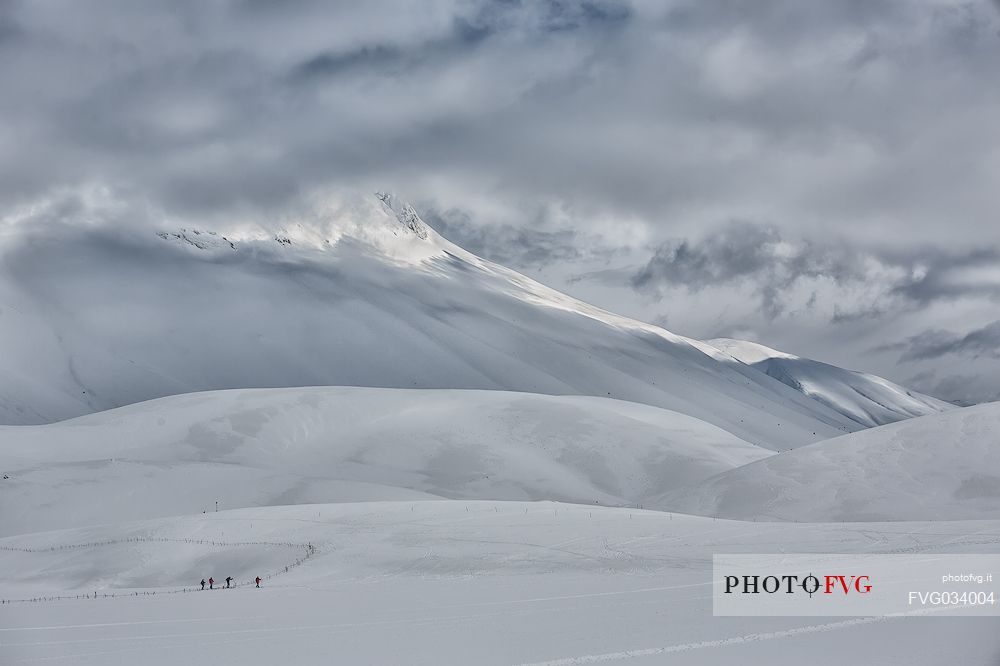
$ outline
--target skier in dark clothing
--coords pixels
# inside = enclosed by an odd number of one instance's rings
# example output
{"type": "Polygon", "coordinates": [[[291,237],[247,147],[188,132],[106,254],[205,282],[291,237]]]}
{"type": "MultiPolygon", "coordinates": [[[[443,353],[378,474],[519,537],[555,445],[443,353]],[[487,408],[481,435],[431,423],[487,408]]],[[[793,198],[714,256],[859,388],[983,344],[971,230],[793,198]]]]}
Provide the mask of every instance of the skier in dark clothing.
{"type": "Polygon", "coordinates": [[[200,582],[201,588],[203,591],[205,588],[206,582],[203,578],[200,582]]]}
{"type": "Polygon", "coordinates": [[[214,589],[214,578],[210,577],[208,581],[209,585],[209,590],[214,589]]]}
{"type": "Polygon", "coordinates": [[[227,576],[225,580],[226,582],[226,588],[230,588],[231,584],[232,578],[227,576]]]}
{"type": "Polygon", "coordinates": [[[255,580],[257,589],[258,588],[260,588],[261,579],[258,575],[255,580]]]}

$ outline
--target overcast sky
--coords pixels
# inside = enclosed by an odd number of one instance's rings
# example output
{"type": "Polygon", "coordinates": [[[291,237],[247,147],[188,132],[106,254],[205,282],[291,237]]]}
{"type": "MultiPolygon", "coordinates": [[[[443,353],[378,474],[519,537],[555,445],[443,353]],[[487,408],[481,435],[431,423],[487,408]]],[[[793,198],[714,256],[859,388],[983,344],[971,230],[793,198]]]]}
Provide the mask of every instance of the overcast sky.
{"type": "Polygon", "coordinates": [[[706,0],[631,2],[455,1],[343,2],[232,0],[63,2],[0,0],[0,217],[21,219],[42,208],[92,224],[85,205],[58,206],[97,190],[134,210],[211,225],[248,216],[286,218],[302,199],[326,190],[388,188],[413,202],[428,222],[458,244],[598,305],[695,337],[736,336],[885,376],[950,400],[1000,400],[1000,6],[984,0],[706,0]]]}

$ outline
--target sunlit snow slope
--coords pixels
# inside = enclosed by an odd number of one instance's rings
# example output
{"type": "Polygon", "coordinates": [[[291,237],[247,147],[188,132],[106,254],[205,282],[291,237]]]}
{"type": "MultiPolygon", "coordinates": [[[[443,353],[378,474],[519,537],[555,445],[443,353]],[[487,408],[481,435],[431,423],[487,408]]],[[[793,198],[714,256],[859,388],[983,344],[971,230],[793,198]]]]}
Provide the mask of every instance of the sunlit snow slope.
{"type": "Polygon", "coordinates": [[[949,520],[1000,518],[1000,403],[988,403],[865,430],[779,454],[670,493],[657,501],[657,506],[694,513],[744,519],[775,519],[805,521],[949,520]]]}
{"type": "Polygon", "coordinates": [[[214,510],[216,500],[225,508],[320,502],[446,498],[535,500],[554,499],[590,504],[635,504],[667,490],[773,454],[711,425],[677,412],[605,398],[548,396],[496,391],[316,387],[312,388],[235,390],[173,396],[50,425],[0,427],[0,465],[8,478],[0,481],[0,535],[214,510]]]}
{"type": "Polygon", "coordinates": [[[778,380],[863,426],[868,427],[890,423],[905,419],[954,409],[955,405],[908,389],[878,376],[849,370],[817,361],[781,352],[753,342],[723,338],[705,341],[738,360],[778,380]]]}
{"type": "Polygon", "coordinates": [[[461,250],[426,227],[411,209],[388,198],[372,198],[330,210],[326,218],[269,237],[188,229],[115,231],[105,226],[11,226],[0,239],[0,424],[45,423],[167,395],[226,388],[332,385],[395,387],[499,389],[549,394],[611,397],[671,409],[707,421],[756,444],[780,451],[861,428],[860,424],[700,342],[594,308],[461,250]]]}

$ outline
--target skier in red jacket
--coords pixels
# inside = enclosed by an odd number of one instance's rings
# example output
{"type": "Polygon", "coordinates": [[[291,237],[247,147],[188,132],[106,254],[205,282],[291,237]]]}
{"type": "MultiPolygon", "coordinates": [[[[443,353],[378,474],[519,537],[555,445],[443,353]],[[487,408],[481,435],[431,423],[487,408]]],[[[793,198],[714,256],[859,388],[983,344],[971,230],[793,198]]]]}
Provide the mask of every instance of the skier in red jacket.
{"type": "Polygon", "coordinates": [[[215,589],[213,588],[214,582],[214,578],[210,577],[208,581],[209,583],[209,589],[215,589]]]}
{"type": "Polygon", "coordinates": [[[260,588],[261,579],[258,575],[255,579],[257,589],[258,588],[260,588]]]}

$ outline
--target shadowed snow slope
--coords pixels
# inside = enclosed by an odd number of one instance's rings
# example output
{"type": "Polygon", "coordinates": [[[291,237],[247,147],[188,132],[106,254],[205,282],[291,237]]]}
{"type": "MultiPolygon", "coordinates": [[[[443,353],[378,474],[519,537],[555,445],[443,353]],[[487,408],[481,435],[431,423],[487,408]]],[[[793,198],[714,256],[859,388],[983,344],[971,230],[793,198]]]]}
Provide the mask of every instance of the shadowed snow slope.
{"type": "Polygon", "coordinates": [[[954,409],[955,405],[905,388],[878,376],[844,369],[821,362],[784,353],[753,342],[723,338],[705,341],[738,360],[774,378],[865,427],[887,424],[905,419],[954,409]]]}
{"type": "Polygon", "coordinates": [[[3,534],[215,510],[216,499],[225,508],[314,502],[417,499],[434,497],[526,500],[555,499],[592,504],[637,503],[667,490],[772,455],[714,426],[677,412],[604,398],[547,396],[495,391],[320,387],[314,388],[235,390],[173,396],[46,426],[9,426],[0,428],[0,464],[9,478],[0,482],[0,523],[3,534]]]}
{"type": "Polygon", "coordinates": [[[372,198],[370,203],[331,210],[328,219],[271,236],[185,229],[155,233],[86,227],[56,228],[11,225],[0,237],[0,424],[45,423],[168,395],[215,389],[333,385],[511,390],[547,394],[611,397],[670,409],[707,421],[755,444],[782,450],[859,429],[858,423],[702,343],[589,306],[458,248],[428,229],[408,207],[372,198]]]}
{"type": "Polygon", "coordinates": [[[744,519],[778,519],[808,521],[945,520],[1000,518],[1000,403],[988,403],[865,430],[779,454],[670,493],[657,501],[657,506],[699,514],[744,519]]]}

